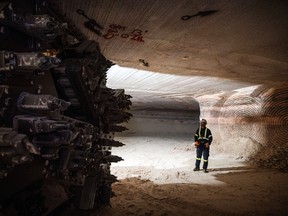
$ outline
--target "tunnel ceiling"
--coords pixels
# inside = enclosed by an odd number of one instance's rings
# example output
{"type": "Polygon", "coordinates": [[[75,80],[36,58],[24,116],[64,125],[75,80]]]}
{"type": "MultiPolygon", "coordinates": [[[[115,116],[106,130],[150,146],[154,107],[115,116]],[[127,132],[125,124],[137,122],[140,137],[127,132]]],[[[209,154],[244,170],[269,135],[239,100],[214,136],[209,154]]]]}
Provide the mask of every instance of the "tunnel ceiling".
{"type": "Polygon", "coordinates": [[[105,57],[122,66],[157,72],[181,75],[192,75],[209,76],[225,78],[261,84],[266,83],[275,83],[287,82],[288,78],[288,2],[280,0],[271,1],[267,0],[232,1],[224,0],[205,1],[193,0],[147,0],[143,1],[137,0],[87,0],[83,1],[77,0],[67,0],[61,1],[51,0],[66,16],[73,20],[78,28],[90,39],[98,40],[105,57]],[[81,9],[91,18],[104,27],[101,36],[85,28],[83,24],[87,19],[76,12],[77,9],[81,9]],[[187,20],[180,19],[185,15],[193,16],[187,20]]]}

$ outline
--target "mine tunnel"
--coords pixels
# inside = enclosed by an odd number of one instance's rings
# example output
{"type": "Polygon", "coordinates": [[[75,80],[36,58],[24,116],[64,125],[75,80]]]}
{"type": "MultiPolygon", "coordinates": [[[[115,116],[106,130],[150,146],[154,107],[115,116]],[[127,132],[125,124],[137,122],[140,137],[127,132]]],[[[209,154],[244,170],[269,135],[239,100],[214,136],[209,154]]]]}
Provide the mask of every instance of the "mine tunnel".
{"type": "MultiPolygon", "coordinates": [[[[125,154],[131,167],[137,163],[139,167],[153,164],[157,167],[157,163],[150,163],[141,155],[150,148],[158,149],[156,145],[164,143],[168,140],[182,143],[182,148],[186,147],[187,151],[193,150],[194,133],[199,126],[199,118],[206,118],[214,136],[213,147],[216,154],[224,154],[234,161],[253,162],[256,166],[283,170],[287,170],[287,159],[286,150],[283,151],[283,146],[277,143],[287,143],[287,108],[286,89],[282,87],[274,88],[270,86],[259,85],[220,78],[164,74],[115,66],[108,72],[109,80],[108,84],[116,88],[123,87],[133,96],[133,104],[132,111],[134,118],[125,126],[129,128],[128,132],[122,133],[120,137],[129,137],[132,146],[136,146],[140,142],[139,156],[144,160],[140,161],[135,157],[136,153],[125,154]],[[204,90],[200,92],[194,86],[200,86],[204,90]],[[137,85],[137,89],[132,88],[137,85]]],[[[163,147],[160,154],[154,151],[156,161],[163,159],[168,165],[172,160],[165,156],[163,147]]],[[[194,165],[189,155],[184,163],[190,168],[194,165]]],[[[125,174],[133,177],[133,172],[125,174]]],[[[216,168],[221,168],[215,163],[216,168]]],[[[150,156],[148,160],[154,160],[150,156]]],[[[170,168],[165,166],[163,161],[164,168],[170,168]]]]}
{"type": "MultiPolygon", "coordinates": [[[[260,183],[262,189],[275,184],[270,181],[287,181],[287,122],[288,110],[287,89],[285,85],[276,86],[240,81],[218,77],[204,76],[194,76],[167,74],[115,66],[108,72],[108,84],[116,88],[125,88],[128,93],[133,96],[133,105],[131,111],[133,118],[124,125],[130,130],[115,136],[127,146],[113,150],[118,154],[126,160],[112,166],[112,172],[125,182],[116,186],[121,192],[127,190],[132,193],[134,189],[141,194],[137,189],[152,190],[150,185],[144,181],[148,179],[158,185],[175,185],[189,183],[200,185],[205,188],[206,185],[218,187],[225,191],[221,185],[226,184],[225,173],[228,180],[230,175],[238,173],[229,180],[239,182],[240,188],[230,182],[235,194],[241,194],[242,188],[247,186],[246,180],[255,185],[248,189],[254,191],[251,195],[257,197],[262,193],[256,189],[260,183]],[[209,167],[211,176],[207,176],[193,172],[195,161],[194,135],[201,118],[207,119],[209,128],[213,131],[213,144],[210,151],[209,167]],[[273,170],[286,173],[275,176],[267,174],[273,170]],[[126,184],[131,189],[121,189],[126,184]],[[243,176],[237,175],[243,171],[243,176]],[[268,178],[270,183],[265,183],[268,178]],[[263,174],[264,169],[267,173],[263,174]]],[[[235,209],[225,208],[214,205],[222,211],[234,213],[243,212],[245,216],[252,209],[256,210],[260,206],[236,199],[235,209]],[[247,210],[243,211],[238,206],[244,206],[247,210]]],[[[169,187],[162,186],[167,199],[176,194],[169,187]]],[[[277,206],[276,215],[281,215],[287,208],[271,201],[277,206]]],[[[281,192],[278,187],[277,195],[287,202],[287,192],[281,192]]],[[[154,212],[157,216],[157,207],[151,207],[152,210],[144,210],[139,207],[138,212],[154,212]]],[[[201,210],[200,215],[209,215],[214,206],[209,210],[201,210]]],[[[195,210],[181,211],[181,215],[191,215],[195,210]]],[[[174,212],[170,208],[163,204],[163,211],[158,212],[174,212]]],[[[125,212],[134,212],[133,198],[129,203],[133,206],[125,212]]],[[[135,195],[137,201],[141,206],[142,195],[135,195]]],[[[144,192],[146,194],[157,196],[157,192],[144,192]]],[[[186,198],[190,199],[196,196],[185,194],[186,198]]],[[[220,197],[211,195],[211,201],[220,197]]],[[[168,205],[184,204],[180,201],[168,205]]],[[[272,210],[264,208],[263,212],[267,213],[272,210]]],[[[242,198],[250,195],[236,195],[242,198]]],[[[190,190],[184,186],[183,190],[190,190]]],[[[160,205],[156,201],[154,205],[160,205]]],[[[181,194],[179,200],[183,199],[181,194]]],[[[115,201],[118,205],[120,201],[115,201]]]]}
{"type": "MultiPolygon", "coordinates": [[[[111,171],[120,181],[112,185],[116,196],[111,199],[111,206],[85,213],[89,215],[253,215],[288,215],[288,187],[288,44],[288,2],[279,0],[270,1],[266,0],[233,1],[229,0],[202,1],[192,0],[117,0],[80,1],[76,0],[50,0],[49,3],[73,22],[89,40],[97,41],[104,56],[116,64],[107,71],[107,87],[115,89],[125,89],[126,93],[132,96],[131,121],[121,124],[129,129],[121,133],[115,133],[115,139],[123,142],[126,146],[112,149],[113,154],[120,156],[125,160],[111,165],[111,171]],[[196,153],[194,142],[194,135],[202,118],[207,120],[207,126],[213,134],[208,167],[209,173],[194,172],[196,153]],[[85,23],[91,19],[104,27],[96,30],[85,23]]],[[[84,213],[73,209],[64,210],[63,215],[80,215],[84,213]]]]}

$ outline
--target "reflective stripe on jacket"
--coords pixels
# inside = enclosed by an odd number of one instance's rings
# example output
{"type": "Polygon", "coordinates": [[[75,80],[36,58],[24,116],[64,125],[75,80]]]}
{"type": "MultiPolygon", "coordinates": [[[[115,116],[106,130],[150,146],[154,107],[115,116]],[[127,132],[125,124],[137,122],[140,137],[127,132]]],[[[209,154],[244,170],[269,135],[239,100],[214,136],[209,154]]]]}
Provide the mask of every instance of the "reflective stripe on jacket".
{"type": "Polygon", "coordinates": [[[199,142],[201,145],[201,143],[203,144],[207,142],[209,143],[209,146],[211,144],[213,139],[211,131],[206,126],[203,130],[200,126],[200,128],[198,128],[195,134],[194,139],[194,140],[199,142]]]}

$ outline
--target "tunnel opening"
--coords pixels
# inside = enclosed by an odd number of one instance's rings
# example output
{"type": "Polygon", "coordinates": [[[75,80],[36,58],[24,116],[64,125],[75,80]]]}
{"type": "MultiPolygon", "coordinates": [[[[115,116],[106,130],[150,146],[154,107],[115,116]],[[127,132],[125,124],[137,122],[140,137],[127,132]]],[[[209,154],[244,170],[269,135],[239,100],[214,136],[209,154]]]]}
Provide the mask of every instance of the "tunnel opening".
{"type": "Polygon", "coordinates": [[[116,154],[121,155],[124,159],[124,161],[113,166],[111,171],[121,179],[133,177],[138,177],[142,179],[148,179],[160,183],[171,183],[180,182],[187,177],[184,175],[182,180],[178,180],[177,174],[181,169],[183,174],[188,170],[191,170],[194,163],[194,148],[193,144],[194,140],[194,133],[199,126],[200,110],[200,106],[198,101],[192,98],[186,99],[185,100],[172,98],[170,94],[161,95],[153,93],[138,92],[131,101],[135,104],[130,111],[134,117],[127,123],[122,125],[129,129],[120,135],[116,134],[117,139],[126,144],[126,146],[116,149],[116,154]]]}
{"type": "Polygon", "coordinates": [[[245,169],[254,164],[258,167],[265,167],[287,169],[287,151],[282,149],[287,145],[287,135],[285,131],[288,113],[285,108],[287,104],[287,87],[275,88],[265,85],[258,85],[218,78],[164,74],[116,66],[108,73],[110,84],[115,88],[125,88],[128,93],[133,96],[132,112],[134,116],[126,126],[130,130],[120,135],[119,140],[127,145],[122,148],[115,149],[115,153],[123,157],[125,161],[118,163],[111,170],[121,179],[138,176],[143,179],[148,179],[160,184],[192,182],[199,184],[213,183],[218,184],[214,176],[218,173],[228,172],[237,169],[245,169]],[[194,143],[194,134],[199,124],[200,117],[208,120],[208,128],[212,130],[213,140],[210,150],[209,164],[208,169],[215,171],[208,177],[195,178],[193,171],[196,155],[194,143]],[[281,161],[281,166],[275,165],[281,161]],[[278,146],[280,142],[284,144],[278,146]],[[280,139],[276,136],[280,135],[280,139]]]}
{"type": "MultiPolygon", "coordinates": [[[[133,117],[125,127],[130,128],[127,132],[116,135],[117,139],[126,144],[124,147],[115,149],[115,154],[119,155],[124,158],[124,161],[114,165],[111,171],[121,179],[132,177],[139,177],[142,179],[148,179],[160,184],[175,183],[194,182],[202,184],[211,183],[219,183],[213,175],[196,178],[193,172],[196,155],[194,143],[194,135],[196,130],[199,126],[199,118],[205,118],[209,121],[207,127],[211,129],[214,139],[210,151],[209,168],[217,172],[227,172],[236,168],[246,166],[245,161],[246,157],[241,157],[242,153],[245,152],[245,146],[240,143],[235,142],[231,144],[223,142],[228,136],[221,134],[229,124],[219,124],[219,119],[223,110],[221,110],[230,89],[239,88],[246,88],[249,84],[228,81],[223,79],[216,79],[212,78],[179,76],[167,74],[161,74],[153,72],[141,71],[134,69],[122,68],[118,66],[108,73],[110,83],[107,84],[117,88],[125,88],[128,94],[132,95],[132,111],[133,117]],[[203,91],[199,91],[199,85],[203,91]],[[237,147],[231,148],[234,144],[237,147]]],[[[243,138],[237,141],[243,141],[243,138]]]]}

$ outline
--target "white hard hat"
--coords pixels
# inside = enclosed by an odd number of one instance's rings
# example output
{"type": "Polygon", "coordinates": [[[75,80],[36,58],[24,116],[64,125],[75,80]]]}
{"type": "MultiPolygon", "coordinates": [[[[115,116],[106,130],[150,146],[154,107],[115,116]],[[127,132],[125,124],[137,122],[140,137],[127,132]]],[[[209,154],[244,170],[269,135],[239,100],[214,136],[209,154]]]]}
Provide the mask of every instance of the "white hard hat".
{"type": "Polygon", "coordinates": [[[207,120],[205,119],[201,119],[200,123],[202,123],[203,121],[203,123],[207,124],[207,120]]]}

